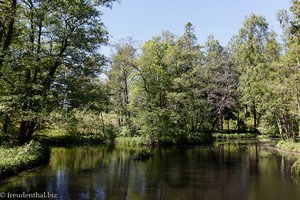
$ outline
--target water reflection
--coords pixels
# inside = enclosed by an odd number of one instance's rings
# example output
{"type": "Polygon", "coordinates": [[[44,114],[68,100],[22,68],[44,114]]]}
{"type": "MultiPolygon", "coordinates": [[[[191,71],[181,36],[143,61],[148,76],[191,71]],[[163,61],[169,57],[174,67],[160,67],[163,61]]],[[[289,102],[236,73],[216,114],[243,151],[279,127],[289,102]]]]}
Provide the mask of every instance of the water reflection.
{"type": "Polygon", "coordinates": [[[152,149],[153,157],[145,161],[137,161],[132,159],[134,153],[142,149],[138,148],[103,146],[95,148],[53,148],[49,165],[33,172],[24,174],[13,179],[9,182],[0,186],[0,191],[15,192],[43,192],[48,191],[58,194],[59,199],[137,199],[210,199],[262,199],[266,200],[291,199],[298,195],[300,191],[300,186],[291,180],[290,168],[295,160],[266,150],[255,144],[248,145],[240,144],[219,144],[203,147],[173,147],[152,149]]]}

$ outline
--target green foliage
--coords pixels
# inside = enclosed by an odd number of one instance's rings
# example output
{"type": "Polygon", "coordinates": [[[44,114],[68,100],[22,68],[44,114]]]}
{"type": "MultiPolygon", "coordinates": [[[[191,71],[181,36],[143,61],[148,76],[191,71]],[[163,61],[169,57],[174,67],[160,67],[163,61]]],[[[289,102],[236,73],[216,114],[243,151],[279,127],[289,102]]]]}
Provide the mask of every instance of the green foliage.
{"type": "MultiPolygon", "coordinates": [[[[294,138],[299,130],[299,90],[298,84],[299,70],[297,70],[298,49],[294,44],[298,37],[297,32],[287,32],[286,37],[293,42],[288,42],[286,48],[277,41],[277,35],[269,30],[268,23],[264,17],[253,14],[246,18],[242,27],[229,45],[223,48],[213,36],[209,36],[205,45],[201,50],[194,32],[194,27],[190,22],[186,24],[184,34],[180,38],[169,32],[163,32],[160,36],[154,37],[142,45],[140,51],[133,47],[131,42],[120,45],[113,57],[111,75],[110,79],[113,91],[122,91],[117,98],[119,103],[113,110],[118,116],[123,136],[138,135],[150,138],[152,143],[178,143],[182,141],[188,141],[191,133],[204,133],[216,131],[224,131],[227,126],[228,131],[259,131],[265,134],[275,135],[280,134],[282,138],[294,138]],[[140,52],[140,56],[134,53],[140,52]],[[283,53],[282,49],[286,49],[283,53]]],[[[297,5],[294,1],[291,10],[293,14],[292,18],[294,24],[298,23],[297,5]]]]}
{"type": "Polygon", "coordinates": [[[0,147],[0,175],[1,179],[14,175],[21,171],[40,165],[40,164],[48,162],[50,154],[50,149],[46,146],[45,146],[38,142],[32,141],[31,142],[22,146],[13,148],[4,146],[0,147]]]}
{"type": "Polygon", "coordinates": [[[141,146],[150,145],[151,143],[149,138],[138,136],[140,137],[117,137],[115,141],[116,144],[120,144],[128,146],[141,146]]]}
{"type": "Polygon", "coordinates": [[[238,33],[227,46],[222,46],[213,36],[209,36],[204,46],[198,44],[194,26],[189,21],[184,28],[184,33],[179,37],[167,31],[158,36],[154,37],[137,48],[131,37],[115,45],[108,74],[108,80],[103,81],[99,76],[103,73],[103,67],[109,60],[99,53],[100,46],[107,44],[108,34],[101,20],[101,7],[110,7],[115,0],[95,1],[86,0],[72,1],[19,1],[13,0],[2,3],[0,10],[0,127],[2,136],[18,139],[19,144],[29,141],[36,132],[46,128],[67,131],[70,135],[84,136],[91,135],[106,140],[113,141],[117,135],[124,136],[140,136],[149,139],[152,144],[170,143],[174,144],[207,141],[210,137],[210,133],[217,131],[224,132],[227,126],[228,131],[256,131],[275,136],[279,134],[282,139],[296,138],[299,133],[300,112],[300,57],[300,36],[299,1],[293,1],[289,12],[281,11],[278,17],[284,32],[284,42],[279,42],[277,34],[269,30],[269,26],[265,18],[253,14],[247,17],[238,33]]]}
{"type": "Polygon", "coordinates": [[[280,149],[292,152],[300,153],[300,143],[296,142],[288,141],[281,140],[277,143],[276,147],[280,149]]]}
{"type": "Polygon", "coordinates": [[[150,138],[151,143],[177,143],[182,140],[189,140],[189,132],[200,132],[205,129],[209,129],[209,124],[208,120],[203,120],[208,103],[199,98],[203,91],[201,81],[201,74],[199,73],[201,64],[201,52],[194,33],[194,29],[191,23],[188,23],[185,28],[185,32],[182,37],[176,37],[169,32],[163,32],[161,36],[155,37],[144,44],[141,48],[141,54],[138,58],[134,54],[135,51],[131,44],[120,45],[112,59],[113,60],[110,81],[114,91],[122,91],[120,94],[116,93],[117,99],[122,105],[117,104],[114,110],[119,116],[119,124],[122,128],[121,135],[125,136],[129,136],[137,135],[150,138]],[[131,73],[128,77],[124,72],[131,73]],[[122,80],[121,86],[118,80],[122,80]]]}
{"type": "Polygon", "coordinates": [[[129,86],[132,78],[132,74],[136,66],[136,51],[138,50],[133,47],[134,43],[131,38],[129,38],[123,42],[114,46],[116,51],[112,57],[112,62],[111,69],[109,72],[109,78],[108,85],[112,94],[111,97],[111,106],[114,107],[114,111],[118,116],[118,124],[125,126],[131,124],[130,120],[129,97],[130,93],[129,92],[129,86]]]}
{"type": "Polygon", "coordinates": [[[296,160],[298,161],[295,161],[291,168],[291,172],[294,174],[299,176],[300,174],[300,160],[296,160]]]}
{"type": "Polygon", "coordinates": [[[56,145],[61,146],[65,145],[67,146],[72,145],[89,144],[100,144],[106,142],[113,142],[118,132],[117,128],[112,124],[111,115],[108,114],[98,113],[86,110],[81,110],[73,109],[72,112],[68,112],[62,115],[58,114],[52,116],[53,121],[54,120],[48,128],[40,132],[40,135],[36,136],[43,139],[41,140],[50,145],[56,145]]]}
{"type": "Polygon", "coordinates": [[[55,110],[60,111],[84,106],[91,107],[96,99],[101,102],[99,95],[103,89],[97,78],[101,71],[106,59],[98,53],[99,47],[107,43],[107,32],[101,20],[100,7],[110,7],[114,0],[96,1],[65,1],[55,0],[50,2],[41,0],[33,1],[18,1],[12,0],[0,9],[0,89],[0,116],[10,119],[2,122],[5,133],[12,127],[20,128],[17,136],[20,144],[30,140],[35,132],[43,127],[49,119],[49,114],[55,110]]]}
{"type": "Polygon", "coordinates": [[[272,137],[273,137],[275,136],[271,135],[265,134],[267,135],[258,135],[257,138],[260,142],[269,142],[267,143],[272,142],[272,137]]]}
{"type": "Polygon", "coordinates": [[[49,146],[62,147],[82,146],[86,146],[97,145],[102,144],[110,140],[108,139],[98,135],[72,135],[69,134],[65,135],[60,135],[49,137],[36,137],[38,141],[49,146]]]}

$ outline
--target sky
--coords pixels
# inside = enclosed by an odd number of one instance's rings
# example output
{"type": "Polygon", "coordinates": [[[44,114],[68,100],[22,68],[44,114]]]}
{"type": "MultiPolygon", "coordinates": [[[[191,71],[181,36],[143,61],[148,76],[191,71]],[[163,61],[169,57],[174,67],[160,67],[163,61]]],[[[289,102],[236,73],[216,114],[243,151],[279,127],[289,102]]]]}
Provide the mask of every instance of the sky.
{"type": "MultiPolygon", "coordinates": [[[[131,37],[135,40],[141,43],[151,39],[153,36],[157,36],[167,30],[179,36],[183,34],[185,23],[190,22],[194,25],[197,38],[200,44],[204,44],[208,36],[212,34],[219,40],[222,45],[226,45],[233,35],[237,34],[242,25],[246,17],[253,13],[264,16],[267,20],[271,30],[281,34],[281,30],[275,14],[282,9],[288,10],[290,6],[290,0],[121,0],[121,3],[114,3],[112,9],[104,9],[102,19],[110,34],[110,43],[115,43],[126,37],[131,37]]],[[[111,52],[109,47],[103,47],[102,52],[105,56],[110,56],[111,52]]]]}

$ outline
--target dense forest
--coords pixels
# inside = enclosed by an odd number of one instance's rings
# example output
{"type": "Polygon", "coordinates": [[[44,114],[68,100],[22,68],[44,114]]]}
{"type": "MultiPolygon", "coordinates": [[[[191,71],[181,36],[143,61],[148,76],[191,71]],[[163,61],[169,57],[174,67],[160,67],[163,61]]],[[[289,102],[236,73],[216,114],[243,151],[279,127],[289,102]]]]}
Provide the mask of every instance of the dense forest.
{"type": "Polygon", "coordinates": [[[0,2],[0,126],[2,136],[15,139],[21,144],[31,140],[34,135],[47,130],[65,130],[72,134],[97,134],[111,139],[118,135],[125,136],[141,136],[147,138],[152,142],[183,142],[198,138],[206,138],[215,132],[251,132],[280,137],[284,139],[294,138],[299,134],[300,113],[300,1],[292,0],[290,11],[280,10],[277,15],[284,34],[279,35],[271,30],[265,18],[254,14],[247,16],[242,26],[226,46],[222,46],[214,36],[209,36],[204,44],[199,44],[192,23],[187,23],[181,36],[176,36],[168,30],[140,45],[131,38],[125,39],[114,45],[114,55],[109,59],[100,54],[100,47],[108,43],[108,33],[101,19],[100,7],[111,7],[114,0],[99,0],[95,1],[27,0],[21,1],[12,0],[0,2]],[[103,74],[107,74],[107,78],[103,78],[103,74]]]}
{"type": "Polygon", "coordinates": [[[115,53],[112,57],[112,62],[108,82],[113,95],[112,99],[113,111],[118,117],[118,124],[123,127],[121,135],[146,135],[155,140],[169,141],[173,139],[186,140],[198,134],[217,132],[240,132],[251,131],[264,134],[279,135],[283,138],[291,138],[298,135],[300,106],[299,91],[300,65],[299,61],[300,23],[300,5],[299,1],[292,1],[291,12],[283,11],[278,12],[278,18],[284,34],[281,38],[274,32],[270,30],[268,23],[264,17],[252,14],[245,19],[243,25],[227,46],[222,46],[214,36],[209,36],[204,45],[198,44],[193,25],[189,21],[186,25],[183,35],[179,37],[167,31],[158,36],[154,37],[137,48],[131,39],[126,40],[115,46],[115,53]]]}

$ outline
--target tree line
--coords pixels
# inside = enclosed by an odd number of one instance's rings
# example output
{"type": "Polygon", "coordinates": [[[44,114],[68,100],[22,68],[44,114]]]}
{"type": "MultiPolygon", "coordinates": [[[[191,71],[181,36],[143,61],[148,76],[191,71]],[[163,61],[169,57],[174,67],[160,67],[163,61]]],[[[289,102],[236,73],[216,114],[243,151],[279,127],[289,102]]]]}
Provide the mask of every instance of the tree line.
{"type": "Polygon", "coordinates": [[[208,137],[212,132],[250,131],[290,138],[297,137],[299,130],[300,96],[300,63],[299,59],[300,21],[300,3],[296,0],[292,0],[290,11],[280,11],[277,16],[283,31],[281,38],[270,29],[265,17],[252,14],[246,18],[242,27],[226,46],[222,46],[216,38],[210,35],[204,45],[199,45],[192,22],[186,23],[183,35],[177,36],[170,32],[166,31],[139,46],[133,39],[127,39],[113,46],[115,50],[110,60],[99,53],[101,46],[108,44],[108,33],[101,19],[103,7],[111,7],[115,0],[77,0],[73,1],[55,0],[9,0],[0,2],[0,127],[2,136],[13,136],[20,145],[30,140],[34,134],[46,128],[59,127],[73,132],[92,133],[100,133],[105,136],[118,133],[124,136],[144,136],[150,138],[152,142],[163,142],[186,141],[193,137],[208,137]],[[104,80],[98,77],[107,72],[108,79],[104,80]],[[108,71],[103,69],[110,62],[108,71]]]}
{"type": "Polygon", "coordinates": [[[138,46],[130,38],[121,42],[115,46],[108,83],[111,89],[112,97],[113,111],[118,117],[118,122],[122,135],[140,135],[150,137],[152,141],[184,141],[196,134],[201,135],[209,134],[213,132],[250,131],[273,135],[279,135],[283,138],[292,138],[298,136],[299,128],[300,100],[299,95],[300,64],[299,60],[300,22],[300,2],[293,1],[289,12],[282,10],[277,15],[283,31],[281,38],[274,32],[270,30],[269,25],[264,17],[253,14],[247,17],[239,31],[226,46],[222,46],[214,36],[209,36],[203,46],[198,43],[194,28],[190,22],[186,24],[183,35],[179,37],[167,31],[138,46]]]}

